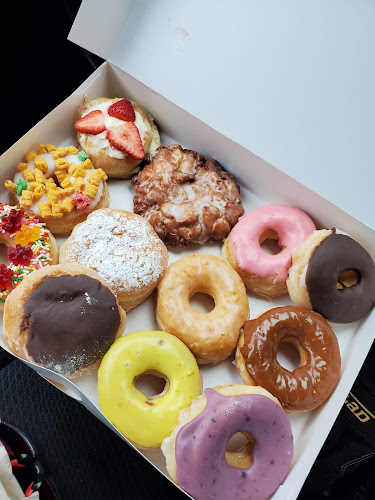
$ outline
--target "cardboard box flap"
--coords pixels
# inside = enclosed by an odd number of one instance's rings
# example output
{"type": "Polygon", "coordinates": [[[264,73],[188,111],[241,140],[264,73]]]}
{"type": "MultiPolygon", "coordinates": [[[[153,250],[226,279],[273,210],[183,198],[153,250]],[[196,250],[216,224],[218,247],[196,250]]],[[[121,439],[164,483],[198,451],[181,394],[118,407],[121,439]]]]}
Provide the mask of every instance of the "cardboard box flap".
{"type": "Polygon", "coordinates": [[[110,0],[104,5],[97,0],[84,0],[69,37],[73,41],[102,56],[194,115],[353,215],[367,225],[375,229],[375,217],[372,207],[372,182],[365,182],[373,172],[373,138],[375,134],[375,66],[368,64],[375,52],[375,3],[351,0],[343,5],[340,0],[307,2],[293,0],[261,2],[244,0],[236,2],[192,0],[184,3],[167,0],[137,2],[133,1],[110,0]]]}
{"type": "Polygon", "coordinates": [[[109,61],[116,48],[120,43],[120,37],[134,3],[134,0],[109,0],[103,9],[104,3],[100,0],[91,0],[87,1],[83,1],[78,12],[68,37],[69,40],[97,55],[109,61]]]}

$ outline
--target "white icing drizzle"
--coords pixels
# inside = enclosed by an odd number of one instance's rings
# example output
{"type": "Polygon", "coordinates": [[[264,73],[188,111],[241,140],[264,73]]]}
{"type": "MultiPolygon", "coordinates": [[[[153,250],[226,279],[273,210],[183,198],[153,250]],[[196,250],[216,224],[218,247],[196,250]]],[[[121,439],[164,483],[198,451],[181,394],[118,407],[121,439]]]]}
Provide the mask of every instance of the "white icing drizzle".
{"type": "Polygon", "coordinates": [[[134,214],[128,218],[123,211],[111,210],[111,214],[106,210],[97,210],[91,214],[85,222],[75,227],[70,238],[70,243],[67,247],[66,256],[67,260],[73,263],[77,263],[95,270],[106,280],[115,293],[139,289],[157,282],[164,272],[163,259],[163,244],[145,220],[141,217],[134,214]]]}
{"type": "MultiPolygon", "coordinates": [[[[55,172],[57,170],[55,164],[56,159],[53,158],[53,152],[51,153],[46,153],[38,155],[38,158],[42,158],[45,159],[48,165],[48,171],[43,175],[46,179],[50,178],[55,172]]],[[[38,217],[42,217],[37,204],[47,203],[47,194],[45,190],[41,198],[33,201],[30,207],[23,207],[23,208],[32,212],[38,217]]],[[[89,211],[93,209],[99,202],[102,196],[103,190],[103,181],[101,181],[98,187],[98,191],[95,198],[90,200],[90,206],[89,211]]],[[[82,162],[77,155],[71,155],[67,154],[62,158],[70,163],[74,163],[79,166],[82,162]]],[[[85,169],[86,175],[84,179],[87,188],[88,184],[87,179],[91,172],[93,172],[97,169],[94,168],[90,169],[85,169]]],[[[77,216],[77,212],[74,208],[70,213],[64,213],[64,218],[75,217],[77,216]]],[[[24,179],[22,172],[16,172],[14,179],[14,183],[17,183],[17,179],[24,179]]],[[[33,159],[32,161],[28,162],[28,167],[34,172],[35,167],[33,159]]],[[[69,174],[67,176],[73,185],[76,178],[69,174]]],[[[20,202],[21,196],[16,195],[18,202],[20,202]]],[[[68,197],[71,198],[75,195],[73,194],[68,197]]]]}

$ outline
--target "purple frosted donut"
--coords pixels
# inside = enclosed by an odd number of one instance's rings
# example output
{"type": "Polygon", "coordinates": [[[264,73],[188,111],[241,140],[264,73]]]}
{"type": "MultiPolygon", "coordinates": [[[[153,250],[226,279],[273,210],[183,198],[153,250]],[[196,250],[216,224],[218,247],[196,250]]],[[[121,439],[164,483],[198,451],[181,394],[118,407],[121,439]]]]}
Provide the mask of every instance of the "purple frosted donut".
{"type": "Polygon", "coordinates": [[[167,469],[173,480],[197,500],[225,500],[229,498],[239,500],[264,500],[270,497],[285,479],[292,459],[293,451],[293,438],[289,419],[274,397],[263,388],[240,385],[230,385],[205,390],[205,395],[195,399],[190,408],[181,412],[179,420],[172,432],[171,436],[163,441],[162,450],[167,460],[167,469]],[[243,433],[250,441],[238,452],[226,452],[227,442],[238,432],[243,433]]]}

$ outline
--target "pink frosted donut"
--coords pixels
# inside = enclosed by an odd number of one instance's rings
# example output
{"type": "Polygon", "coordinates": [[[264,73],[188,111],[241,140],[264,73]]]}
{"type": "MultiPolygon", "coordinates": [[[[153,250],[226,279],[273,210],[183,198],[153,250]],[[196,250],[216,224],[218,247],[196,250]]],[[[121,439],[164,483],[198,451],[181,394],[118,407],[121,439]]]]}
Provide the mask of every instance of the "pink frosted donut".
{"type": "Polygon", "coordinates": [[[288,270],[292,263],[292,253],[316,228],[310,217],[300,209],[294,207],[279,205],[269,205],[255,210],[245,215],[235,226],[226,240],[223,249],[223,255],[240,275],[248,289],[256,293],[270,297],[287,293],[286,281],[288,276],[288,270]],[[282,250],[276,255],[266,253],[260,246],[265,239],[276,239],[279,246],[282,250]]]}

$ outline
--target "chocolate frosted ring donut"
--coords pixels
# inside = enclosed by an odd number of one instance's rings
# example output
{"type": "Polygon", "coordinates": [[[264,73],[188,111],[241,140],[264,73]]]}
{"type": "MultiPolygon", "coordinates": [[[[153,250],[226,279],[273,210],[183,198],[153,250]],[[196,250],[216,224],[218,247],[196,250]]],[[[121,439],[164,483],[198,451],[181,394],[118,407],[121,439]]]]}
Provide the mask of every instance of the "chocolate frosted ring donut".
{"type": "Polygon", "coordinates": [[[185,247],[189,242],[202,244],[210,240],[220,241],[225,238],[244,211],[240,200],[239,189],[233,177],[223,170],[219,164],[213,159],[206,160],[203,156],[194,151],[182,149],[180,145],[171,145],[167,147],[161,147],[147,156],[145,160],[148,164],[132,181],[135,188],[134,207],[134,212],[144,217],[149,221],[160,238],[168,245],[179,248],[185,247]]]}
{"type": "Polygon", "coordinates": [[[309,411],[323,404],[330,396],[340,377],[341,359],[337,338],[325,319],[318,314],[300,307],[290,306],[272,308],[253,320],[245,322],[243,333],[240,338],[236,354],[236,364],[239,374],[248,385],[261,385],[278,399],[286,411],[293,412],[309,411]],[[280,365],[276,358],[281,342],[289,342],[296,346],[300,355],[300,366],[291,372],[280,365]]]}
{"type": "Polygon", "coordinates": [[[375,299],[375,266],[371,257],[365,249],[348,235],[334,229],[330,230],[322,230],[312,233],[307,240],[298,247],[293,255],[293,264],[289,271],[289,278],[287,282],[288,290],[291,298],[296,305],[311,309],[323,315],[327,320],[338,323],[348,323],[356,321],[365,315],[373,306],[375,299]],[[353,281],[346,286],[344,274],[350,271],[357,276],[353,281]]]}

